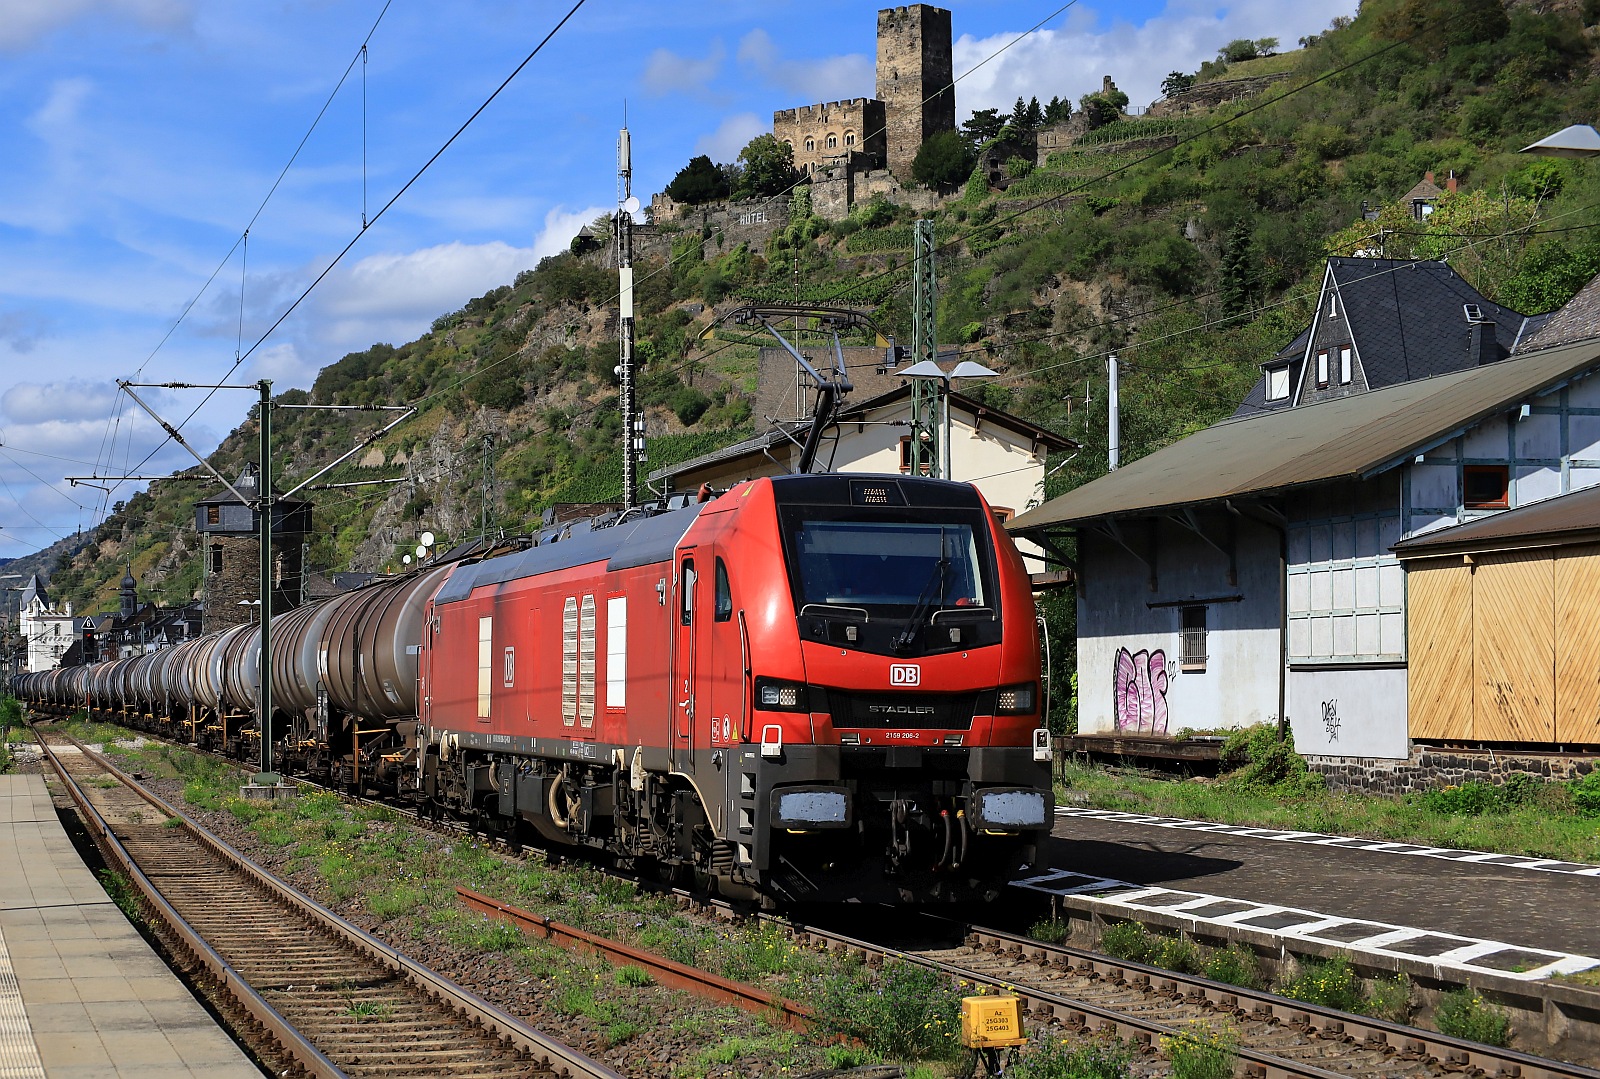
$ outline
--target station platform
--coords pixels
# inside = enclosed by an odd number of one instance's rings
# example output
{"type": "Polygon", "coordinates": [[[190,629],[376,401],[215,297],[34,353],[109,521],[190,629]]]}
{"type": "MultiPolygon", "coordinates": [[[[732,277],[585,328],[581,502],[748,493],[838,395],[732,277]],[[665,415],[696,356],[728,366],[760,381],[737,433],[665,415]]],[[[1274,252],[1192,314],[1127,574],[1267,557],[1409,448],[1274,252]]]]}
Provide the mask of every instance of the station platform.
{"type": "Polygon", "coordinates": [[[149,1079],[203,1075],[210,1079],[259,1079],[261,1073],[157,955],[109,897],[82,860],[64,830],[41,775],[0,775],[0,1079],[149,1079]]]}

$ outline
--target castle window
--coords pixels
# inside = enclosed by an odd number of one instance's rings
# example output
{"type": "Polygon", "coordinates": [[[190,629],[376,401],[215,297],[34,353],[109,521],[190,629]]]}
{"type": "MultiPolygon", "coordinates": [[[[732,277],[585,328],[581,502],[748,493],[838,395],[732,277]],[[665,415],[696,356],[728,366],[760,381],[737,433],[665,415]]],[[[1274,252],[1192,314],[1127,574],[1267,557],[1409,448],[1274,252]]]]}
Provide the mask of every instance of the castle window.
{"type": "Polygon", "coordinates": [[[811,137],[807,137],[805,141],[804,148],[806,152],[815,152],[815,140],[811,137]]]}
{"type": "Polygon", "coordinates": [[[218,573],[222,571],[223,565],[223,548],[221,544],[212,544],[210,551],[210,568],[212,573],[218,573]]]}
{"type": "Polygon", "coordinates": [[[845,145],[848,147],[856,145],[856,136],[854,132],[847,132],[845,135],[845,145]]]}
{"type": "Polygon", "coordinates": [[[827,135],[826,142],[827,147],[831,149],[838,147],[838,138],[837,134],[831,133],[827,135]]]}

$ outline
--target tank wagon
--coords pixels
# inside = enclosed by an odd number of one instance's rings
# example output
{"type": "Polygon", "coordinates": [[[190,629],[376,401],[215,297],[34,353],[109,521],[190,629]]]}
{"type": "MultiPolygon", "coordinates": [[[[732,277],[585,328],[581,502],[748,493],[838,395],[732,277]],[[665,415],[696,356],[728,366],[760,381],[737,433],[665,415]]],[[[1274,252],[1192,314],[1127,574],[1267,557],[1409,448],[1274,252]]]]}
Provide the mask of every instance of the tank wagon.
{"type": "MultiPolygon", "coordinates": [[[[1053,819],[1048,733],[1041,728],[1040,637],[1027,573],[1015,548],[974,487],[921,478],[800,475],[748,481],[709,501],[664,512],[638,511],[385,581],[274,618],[272,638],[275,746],[281,766],[541,837],[549,846],[586,848],[742,897],[772,901],[936,901],[992,898],[1028,862],[1053,819]]],[[[245,756],[258,749],[259,633],[243,626],[139,658],[18,677],[17,694],[47,713],[81,708],[245,756]]]]}

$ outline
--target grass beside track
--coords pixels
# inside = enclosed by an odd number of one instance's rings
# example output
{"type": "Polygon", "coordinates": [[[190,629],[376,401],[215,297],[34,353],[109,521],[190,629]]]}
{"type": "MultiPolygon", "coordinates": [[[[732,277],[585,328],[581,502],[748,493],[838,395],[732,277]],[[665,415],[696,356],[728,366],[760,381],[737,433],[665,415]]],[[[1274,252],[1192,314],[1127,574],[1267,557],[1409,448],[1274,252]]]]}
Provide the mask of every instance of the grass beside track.
{"type": "Polygon", "coordinates": [[[1436,846],[1600,864],[1600,823],[1593,804],[1600,794],[1600,773],[1573,784],[1525,780],[1499,786],[1474,783],[1397,797],[1330,792],[1304,774],[1279,782],[1256,782],[1249,765],[1219,779],[1177,779],[1131,768],[1086,765],[1070,761],[1058,772],[1057,797],[1065,804],[1289,830],[1300,830],[1436,846]]]}

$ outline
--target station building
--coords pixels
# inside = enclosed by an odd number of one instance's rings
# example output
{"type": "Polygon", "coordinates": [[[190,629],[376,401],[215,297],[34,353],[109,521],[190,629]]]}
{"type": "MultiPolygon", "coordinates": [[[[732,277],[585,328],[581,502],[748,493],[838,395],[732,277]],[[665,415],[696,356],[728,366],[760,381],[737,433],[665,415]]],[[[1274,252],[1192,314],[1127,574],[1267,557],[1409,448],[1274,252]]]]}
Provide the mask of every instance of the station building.
{"type": "MultiPolygon", "coordinates": [[[[1512,622],[1463,622],[1460,606],[1440,606],[1426,536],[1479,522],[1600,484],[1600,278],[1554,315],[1529,318],[1485,300],[1443,263],[1335,257],[1328,265],[1316,317],[1287,348],[1263,363],[1261,377],[1234,416],[1016,517],[1011,528],[1064,556],[1076,544],[1080,738],[1086,747],[1272,722],[1292,727],[1297,749],[1325,767],[1399,767],[1428,747],[1543,752],[1600,745],[1600,711],[1577,709],[1558,724],[1542,703],[1504,706],[1491,691],[1502,679],[1488,666],[1464,680],[1459,655],[1487,654],[1512,622]]],[[[1496,567],[1481,584],[1509,616],[1520,589],[1511,571],[1496,567]]],[[[1550,657],[1538,636],[1526,641],[1529,671],[1550,657]]],[[[1536,618],[1555,617],[1537,589],[1526,593],[1536,618]]]]}

